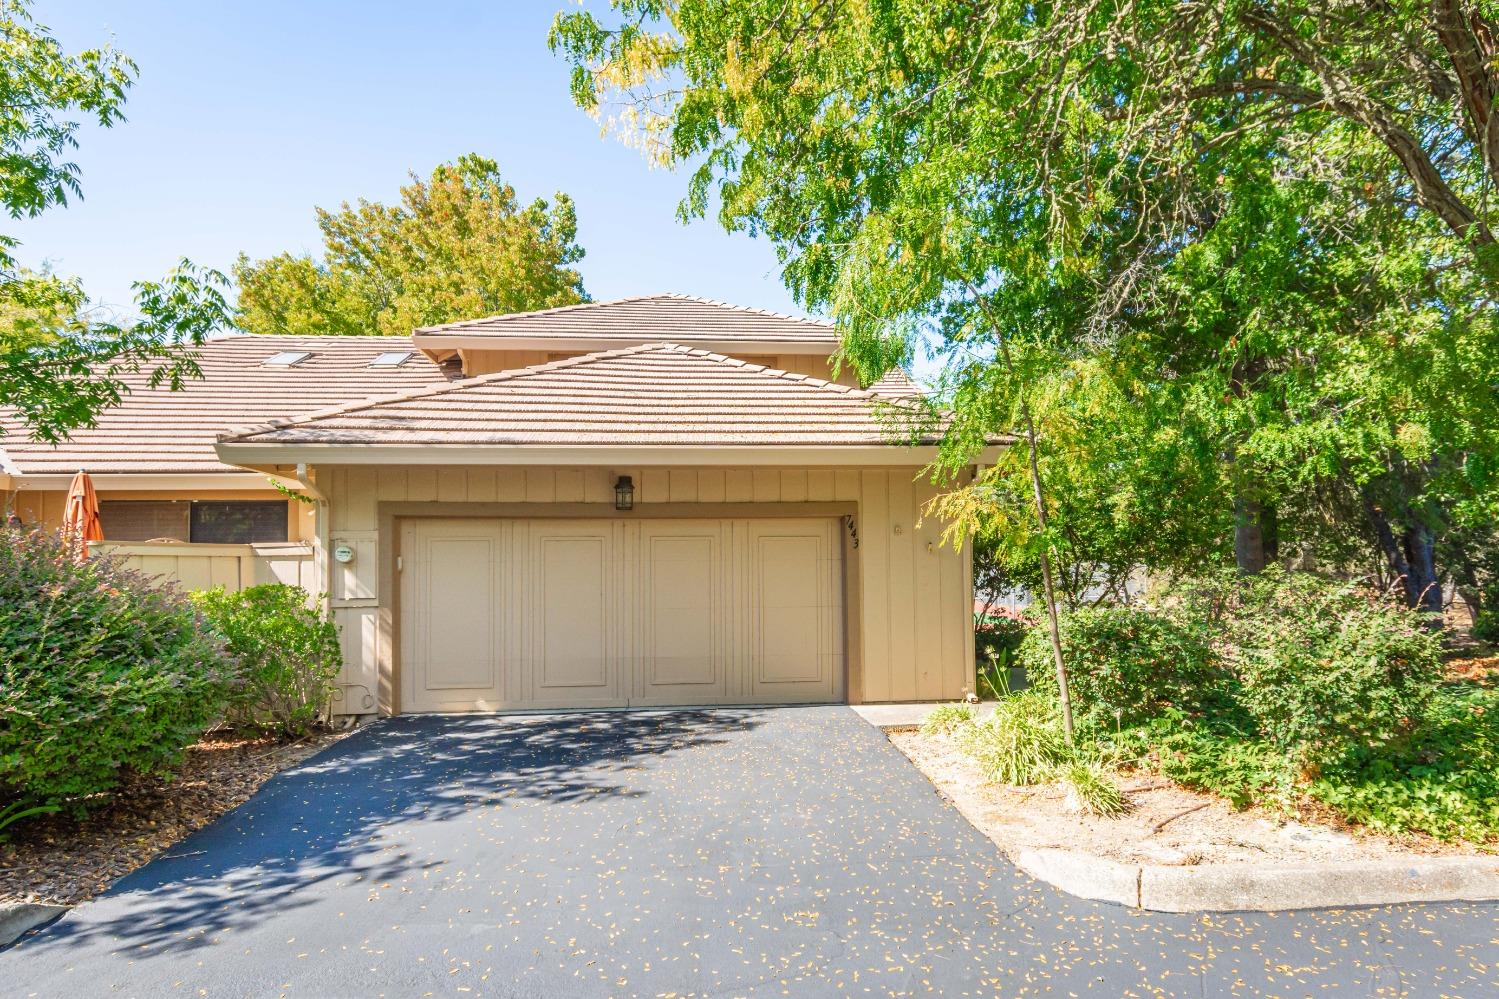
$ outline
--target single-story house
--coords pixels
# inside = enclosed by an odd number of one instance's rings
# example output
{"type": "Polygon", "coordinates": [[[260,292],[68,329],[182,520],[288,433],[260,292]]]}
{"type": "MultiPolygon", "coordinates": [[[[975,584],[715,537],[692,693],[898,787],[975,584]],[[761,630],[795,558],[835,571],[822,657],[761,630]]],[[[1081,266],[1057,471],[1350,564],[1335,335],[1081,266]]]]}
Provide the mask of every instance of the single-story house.
{"type": "Polygon", "coordinates": [[[891,432],[919,390],[898,372],[866,390],[829,363],[838,343],[831,325],[684,296],[657,295],[453,323],[394,337],[236,336],[214,339],[199,350],[204,377],[176,392],[139,385],[98,423],[57,446],[35,443],[0,409],[0,480],[12,517],[56,527],[70,475],[88,470],[99,493],[106,548],[189,586],[240,586],[281,578],[324,595],[343,633],[345,660],[336,710],[346,714],[679,705],[897,701],[959,698],[975,686],[970,552],[941,544],[942,525],[922,511],[936,490],[920,473],[935,454],[930,435],[895,444],[891,432]]]}

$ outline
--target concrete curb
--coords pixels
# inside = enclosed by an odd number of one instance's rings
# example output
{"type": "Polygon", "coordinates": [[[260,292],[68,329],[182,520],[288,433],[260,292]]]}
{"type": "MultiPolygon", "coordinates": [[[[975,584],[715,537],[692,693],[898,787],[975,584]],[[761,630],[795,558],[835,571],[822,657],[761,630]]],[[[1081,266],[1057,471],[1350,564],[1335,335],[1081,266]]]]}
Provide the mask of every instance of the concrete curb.
{"type": "Polygon", "coordinates": [[[1236,866],[1179,866],[1123,864],[1077,851],[1045,848],[1016,850],[1011,858],[1022,871],[1073,895],[1154,911],[1177,912],[1226,911],[1279,911],[1312,908],[1338,908],[1420,902],[1499,901],[1499,857],[1439,857],[1397,861],[1333,864],[1317,867],[1236,866]]]}
{"type": "Polygon", "coordinates": [[[9,903],[0,905],[0,949],[10,945],[30,930],[47,923],[69,910],[69,906],[34,903],[9,903]]]}

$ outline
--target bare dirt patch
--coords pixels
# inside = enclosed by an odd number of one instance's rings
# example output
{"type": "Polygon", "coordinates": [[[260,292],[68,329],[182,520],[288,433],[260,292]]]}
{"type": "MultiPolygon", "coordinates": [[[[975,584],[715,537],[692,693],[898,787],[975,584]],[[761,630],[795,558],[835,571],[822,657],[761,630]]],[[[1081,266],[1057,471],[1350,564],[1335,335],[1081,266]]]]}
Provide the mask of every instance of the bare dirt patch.
{"type": "Polygon", "coordinates": [[[886,732],[892,743],[982,832],[1008,853],[1029,848],[1052,848],[1079,851],[1127,864],[1180,865],[1315,865],[1443,855],[1475,855],[1481,851],[1424,839],[1396,840],[1355,829],[1300,822],[1258,809],[1237,811],[1223,798],[1186,789],[1161,776],[1145,773],[1126,774],[1120,781],[1131,807],[1129,813],[1113,819],[1080,815],[1067,807],[1065,791],[1060,786],[1016,787],[986,783],[979,768],[946,738],[906,729],[886,732]]]}
{"type": "Polygon", "coordinates": [[[10,842],[0,844],[0,903],[28,902],[73,905],[87,900],[225,812],[243,803],[269,778],[344,737],[347,733],[324,733],[291,743],[274,739],[215,736],[189,748],[175,780],[130,776],[110,796],[110,800],[80,819],[63,814],[22,821],[10,828],[10,842]]]}

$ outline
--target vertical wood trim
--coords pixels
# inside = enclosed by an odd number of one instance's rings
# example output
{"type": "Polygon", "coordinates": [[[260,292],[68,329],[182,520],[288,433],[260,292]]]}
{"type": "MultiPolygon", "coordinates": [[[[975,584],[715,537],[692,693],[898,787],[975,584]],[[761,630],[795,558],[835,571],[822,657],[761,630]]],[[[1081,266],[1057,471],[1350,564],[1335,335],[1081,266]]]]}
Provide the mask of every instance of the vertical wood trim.
{"type": "Polygon", "coordinates": [[[773,469],[755,469],[753,473],[752,488],[752,502],[778,502],[781,498],[781,473],[773,469]]]}
{"type": "Polygon", "coordinates": [[[463,467],[455,468],[439,468],[437,475],[437,500],[441,502],[462,502],[467,499],[468,491],[467,472],[463,467]]]}
{"type": "Polygon", "coordinates": [[[407,482],[408,498],[412,501],[424,502],[437,500],[437,484],[436,469],[432,467],[423,467],[413,466],[407,469],[407,482]]]}
{"type": "Polygon", "coordinates": [[[913,488],[909,472],[897,470],[888,473],[889,507],[890,524],[886,531],[890,542],[888,614],[890,651],[890,699],[898,701],[914,700],[918,698],[915,628],[916,596],[914,583],[915,565],[914,556],[915,522],[913,488]]]}
{"type": "Polygon", "coordinates": [[[697,472],[697,486],[698,494],[697,498],[699,502],[723,502],[725,498],[725,473],[723,469],[704,469],[697,472]]]}
{"type": "Polygon", "coordinates": [[[549,469],[528,469],[525,473],[525,502],[549,503],[556,501],[556,482],[554,470],[549,469]]]}
{"type": "Polygon", "coordinates": [[[857,525],[862,565],[863,602],[862,613],[863,627],[864,699],[868,701],[886,701],[891,699],[889,564],[889,546],[890,522],[886,471],[868,469],[860,474],[862,497],[857,525]]]}

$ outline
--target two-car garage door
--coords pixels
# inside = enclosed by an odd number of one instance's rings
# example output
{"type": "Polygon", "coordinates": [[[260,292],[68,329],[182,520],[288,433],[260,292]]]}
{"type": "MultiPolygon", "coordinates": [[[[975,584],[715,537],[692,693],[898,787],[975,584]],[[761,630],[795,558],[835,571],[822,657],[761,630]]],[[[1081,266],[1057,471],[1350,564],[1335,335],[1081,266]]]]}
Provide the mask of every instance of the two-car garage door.
{"type": "Polygon", "coordinates": [[[836,519],[767,518],[599,520],[470,518],[405,520],[400,530],[400,708],[405,712],[625,706],[827,702],[844,699],[844,626],[841,540],[836,519]]]}

